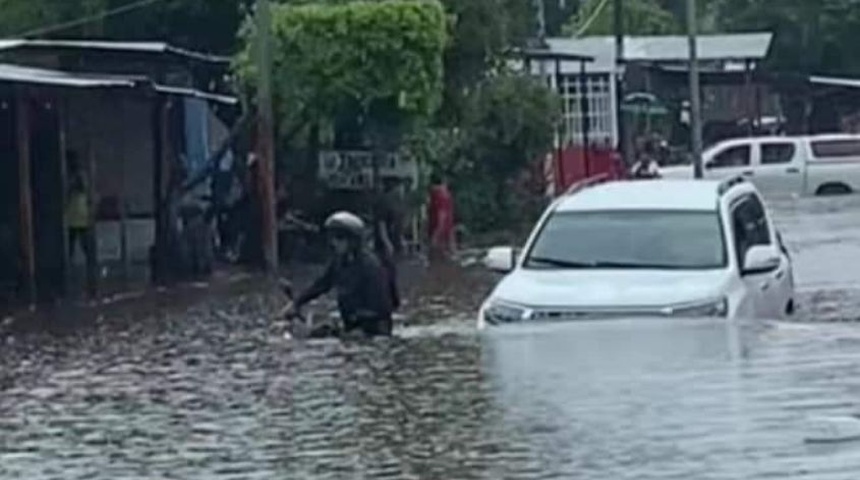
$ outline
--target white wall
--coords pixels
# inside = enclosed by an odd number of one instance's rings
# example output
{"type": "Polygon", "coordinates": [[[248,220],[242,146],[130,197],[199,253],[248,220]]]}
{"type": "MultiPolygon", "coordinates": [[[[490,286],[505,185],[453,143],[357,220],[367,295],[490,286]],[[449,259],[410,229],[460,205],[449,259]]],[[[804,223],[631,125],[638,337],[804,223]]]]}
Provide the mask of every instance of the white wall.
{"type": "Polygon", "coordinates": [[[138,99],[116,92],[94,92],[70,101],[67,117],[67,148],[77,151],[83,160],[86,150],[88,125],[92,132],[91,139],[96,171],[95,176],[95,188],[99,197],[117,196],[127,201],[130,213],[134,215],[153,215],[153,147],[151,127],[151,102],[145,99],[138,99]]]}
{"type": "MultiPolygon", "coordinates": [[[[88,127],[92,132],[91,138],[95,167],[94,183],[97,195],[101,198],[115,196],[127,202],[129,215],[146,217],[129,222],[127,237],[130,258],[140,263],[148,258],[148,250],[154,241],[153,206],[153,147],[151,125],[151,101],[135,98],[120,92],[88,92],[69,100],[67,108],[66,143],[68,148],[76,151],[83,162],[87,151],[88,127]]],[[[118,222],[99,222],[96,229],[99,261],[120,260],[120,230],[118,222]]],[[[81,258],[78,254],[76,263],[80,263],[81,258]]]]}

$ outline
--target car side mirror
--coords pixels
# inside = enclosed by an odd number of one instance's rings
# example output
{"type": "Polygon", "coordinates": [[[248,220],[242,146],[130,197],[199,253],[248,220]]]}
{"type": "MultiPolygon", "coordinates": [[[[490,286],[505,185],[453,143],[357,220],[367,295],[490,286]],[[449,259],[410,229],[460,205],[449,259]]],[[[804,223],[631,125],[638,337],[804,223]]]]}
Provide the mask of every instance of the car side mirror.
{"type": "Polygon", "coordinates": [[[743,275],[751,275],[767,273],[775,270],[780,266],[781,258],[779,249],[773,245],[757,245],[749,248],[745,256],[744,263],[742,271],[743,275]]]}
{"type": "Polygon", "coordinates": [[[488,251],[483,261],[485,267],[493,271],[501,273],[507,273],[513,270],[518,258],[519,252],[514,247],[494,247],[488,251]]]}

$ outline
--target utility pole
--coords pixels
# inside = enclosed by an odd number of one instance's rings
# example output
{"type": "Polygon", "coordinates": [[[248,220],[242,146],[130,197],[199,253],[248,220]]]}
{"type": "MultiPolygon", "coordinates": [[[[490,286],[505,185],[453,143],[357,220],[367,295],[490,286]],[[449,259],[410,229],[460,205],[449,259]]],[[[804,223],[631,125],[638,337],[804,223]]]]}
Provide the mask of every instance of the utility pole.
{"type": "MultiPolygon", "coordinates": [[[[534,0],[534,7],[536,12],[538,48],[542,49],[546,47],[546,16],[544,0],[534,0]]],[[[542,79],[546,78],[548,74],[545,62],[543,59],[539,59],[539,72],[542,79]]]]}
{"type": "Polygon", "coordinates": [[[698,179],[703,178],[702,151],[702,122],[700,81],[697,46],[697,23],[696,0],[687,0],[687,20],[689,48],[689,78],[690,100],[690,121],[691,143],[694,166],[694,177],[698,179]]]}
{"type": "Polygon", "coordinates": [[[266,269],[271,273],[277,273],[279,261],[278,252],[275,189],[275,157],[272,97],[271,5],[269,0],[257,0],[257,56],[259,77],[257,106],[258,110],[257,127],[258,177],[257,181],[262,213],[261,232],[262,247],[266,269]]]}
{"type": "Polygon", "coordinates": [[[623,0],[613,0],[613,27],[615,39],[616,65],[615,87],[616,115],[618,142],[618,149],[624,162],[630,162],[629,147],[626,136],[625,114],[622,108],[625,96],[624,91],[623,74],[625,53],[624,42],[625,30],[623,12],[623,0]]]}

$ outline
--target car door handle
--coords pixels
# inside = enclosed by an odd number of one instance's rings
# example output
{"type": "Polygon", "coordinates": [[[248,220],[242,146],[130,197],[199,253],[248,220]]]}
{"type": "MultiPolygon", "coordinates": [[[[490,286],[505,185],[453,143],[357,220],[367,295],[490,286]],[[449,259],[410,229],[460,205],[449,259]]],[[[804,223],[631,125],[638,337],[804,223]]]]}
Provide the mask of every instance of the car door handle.
{"type": "Polygon", "coordinates": [[[747,176],[754,176],[754,172],[750,170],[747,170],[742,172],[742,175],[747,176]]]}
{"type": "Polygon", "coordinates": [[[787,168],[786,171],[787,173],[792,174],[799,174],[801,169],[792,167],[793,168],[787,168]]]}
{"type": "Polygon", "coordinates": [[[785,275],[785,271],[784,270],[780,270],[776,272],[775,277],[777,280],[781,280],[784,276],[785,275]]]}
{"type": "Polygon", "coordinates": [[[761,286],[761,290],[763,291],[767,291],[770,287],[770,282],[764,281],[766,282],[762,282],[761,286]]]}

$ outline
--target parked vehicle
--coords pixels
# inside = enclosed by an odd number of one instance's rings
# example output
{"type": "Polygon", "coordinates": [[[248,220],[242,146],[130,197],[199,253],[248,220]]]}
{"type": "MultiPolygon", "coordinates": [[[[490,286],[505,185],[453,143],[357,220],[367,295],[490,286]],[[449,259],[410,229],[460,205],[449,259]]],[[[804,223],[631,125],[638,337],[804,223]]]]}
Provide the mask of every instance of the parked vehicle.
{"type": "Polygon", "coordinates": [[[572,320],[624,316],[761,318],[780,319],[794,313],[794,288],[792,262],[755,186],[740,177],[725,181],[659,180],[647,181],[586,182],[555,201],[539,220],[521,254],[511,247],[491,248],[484,262],[492,270],[507,273],[480,309],[478,327],[529,320],[572,320]]]}
{"type": "MultiPolygon", "coordinates": [[[[832,134],[815,136],[781,137],[777,136],[738,138],[721,142],[708,149],[703,155],[704,177],[710,179],[724,179],[742,175],[748,177],[764,196],[789,195],[824,195],[845,194],[860,191],[860,135],[846,134],[832,134]]],[[[690,165],[660,169],[665,178],[691,178],[693,170],[690,165]]]]}

